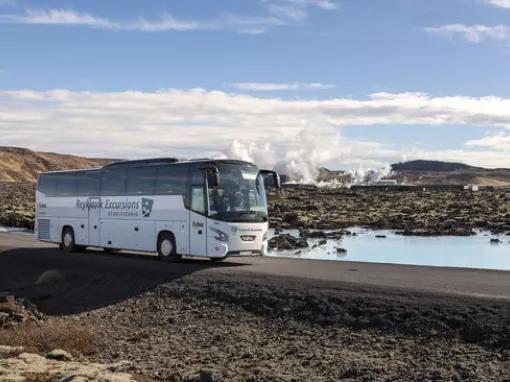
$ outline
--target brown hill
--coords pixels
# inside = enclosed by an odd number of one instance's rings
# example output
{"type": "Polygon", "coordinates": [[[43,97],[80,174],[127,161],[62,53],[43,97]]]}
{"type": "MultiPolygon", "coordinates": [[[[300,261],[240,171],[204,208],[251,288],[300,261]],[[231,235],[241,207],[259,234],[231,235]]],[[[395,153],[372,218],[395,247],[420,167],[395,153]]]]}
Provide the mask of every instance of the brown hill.
{"type": "Polygon", "coordinates": [[[112,162],[112,159],[106,159],[88,158],[71,155],[41,152],[37,152],[24,148],[10,147],[0,146],[0,183],[24,183],[35,182],[39,173],[46,171],[86,168],[101,166],[108,163],[112,162]]]}
{"type": "Polygon", "coordinates": [[[461,163],[432,161],[418,160],[391,165],[393,172],[391,178],[396,180],[400,183],[415,184],[463,185],[469,184],[500,187],[510,185],[510,169],[501,168],[491,169],[469,166],[461,163]]]}
{"type": "Polygon", "coordinates": [[[319,169],[317,180],[324,182],[337,182],[341,184],[368,184],[381,179],[389,179],[396,180],[399,184],[416,185],[479,185],[501,187],[506,187],[510,186],[510,169],[501,168],[495,169],[488,169],[480,167],[475,167],[459,163],[435,161],[417,160],[416,161],[404,162],[391,165],[392,173],[383,175],[377,171],[367,171],[357,175],[353,172],[339,171],[335,171],[324,168],[319,169]]]}

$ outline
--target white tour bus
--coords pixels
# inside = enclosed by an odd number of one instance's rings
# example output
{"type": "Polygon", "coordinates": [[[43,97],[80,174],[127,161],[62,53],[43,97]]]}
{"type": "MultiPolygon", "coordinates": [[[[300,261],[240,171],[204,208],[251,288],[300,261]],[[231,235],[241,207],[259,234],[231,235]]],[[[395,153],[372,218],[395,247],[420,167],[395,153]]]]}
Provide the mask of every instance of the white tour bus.
{"type": "Polygon", "coordinates": [[[170,158],[163,158],[112,163],[101,168],[83,170],[47,172],[40,175],[36,193],[36,216],[35,233],[39,240],[57,243],[66,251],[71,252],[90,246],[103,248],[108,251],[123,249],[158,253],[160,258],[167,261],[179,261],[182,256],[199,256],[220,260],[230,255],[250,255],[265,254],[267,250],[268,217],[263,178],[270,179],[276,187],[280,187],[280,179],[274,171],[260,170],[252,163],[232,160],[210,160],[180,161],[170,158]]]}

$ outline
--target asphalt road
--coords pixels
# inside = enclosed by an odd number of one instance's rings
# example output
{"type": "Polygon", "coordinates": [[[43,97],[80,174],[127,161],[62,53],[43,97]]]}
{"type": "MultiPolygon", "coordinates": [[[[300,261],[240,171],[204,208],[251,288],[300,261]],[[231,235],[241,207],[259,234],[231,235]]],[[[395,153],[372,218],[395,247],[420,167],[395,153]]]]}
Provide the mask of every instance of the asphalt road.
{"type": "MultiPolygon", "coordinates": [[[[121,253],[105,254],[100,251],[89,251],[82,253],[68,254],[61,251],[53,244],[42,243],[27,235],[0,233],[0,291],[9,290],[40,299],[53,294],[51,285],[58,285],[60,295],[65,284],[69,290],[74,290],[80,285],[94,288],[96,284],[101,295],[106,294],[105,301],[97,301],[98,306],[124,298],[162,283],[191,274],[195,277],[222,276],[236,279],[257,278],[272,281],[293,280],[311,287],[325,286],[336,288],[390,289],[453,296],[477,297],[510,301],[510,272],[461,268],[430,267],[338,261],[339,262],[259,257],[230,258],[221,263],[214,263],[208,260],[187,260],[179,264],[160,263],[154,256],[121,253]],[[111,293],[104,293],[105,289],[110,289],[111,293]]],[[[70,292],[69,299],[74,297],[70,292]]]]}

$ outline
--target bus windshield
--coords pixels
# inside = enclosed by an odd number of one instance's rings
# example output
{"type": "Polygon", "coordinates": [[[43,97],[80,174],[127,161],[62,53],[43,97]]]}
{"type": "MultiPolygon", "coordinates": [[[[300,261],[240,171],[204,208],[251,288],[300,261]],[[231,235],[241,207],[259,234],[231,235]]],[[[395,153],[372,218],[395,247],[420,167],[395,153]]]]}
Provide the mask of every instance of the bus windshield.
{"type": "Polygon", "coordinates": [[[218,187],[211,186],[212,182],[209,182],[209,216],[214,219],[240,222],[244,221],[249,222],[263,222],[267,221],[267,209],[263,178],[257,169],[247,167],[235,166],[219,166],[220,180],[218,187]]]}

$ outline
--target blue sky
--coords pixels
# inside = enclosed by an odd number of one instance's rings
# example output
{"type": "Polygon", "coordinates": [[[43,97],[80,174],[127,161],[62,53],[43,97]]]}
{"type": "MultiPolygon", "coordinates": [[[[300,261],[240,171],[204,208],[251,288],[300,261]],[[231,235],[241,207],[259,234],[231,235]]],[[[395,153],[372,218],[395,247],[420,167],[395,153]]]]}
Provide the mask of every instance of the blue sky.
{"type": "Polygon", "coordinates": [[[158,141],[142,140],[137,146],[124,141],[114,154],[132,157],[178,152],[186,157],[201,154],[237,156],[260,161],[271,158],[270,163],[299,161],[311,152],[309,162],[339,167],[379,166],[392,161],[424,156],[436,159],[457,160],[494,167],[510,164],[509,106],[510,92],[510,0],[328,0],[106,1],[46,1],[0,0],[0,133],[0,144],[26,146],[42,150],[68,151],[89,155],[109,155],[111,147],[96,144],[82,132],[96,138],[109,132],[130,136],[157,132],[158,141]],[[360,102],[356,118],[342,118],[348,101],[360,102]],[[111,107],[115,102],[148,106],[137,111],[111,107]],[[387,94],[382,105],[372,97],[377,93],[387,94]],[[311,108],[308,112],[292,112],[303,103],[311,108]],[[264,110],[260,120],[252,115],[257,108],[264,110]],[[66,131],[67,145],[56,134],[66,131]],[[310,133],[316,146],[308,146],[310,133]],[[364,118],[376,111],[377,119],[364,118]],[[179,110],[188,109],[189,114],[179,114],[179,110]]]}

